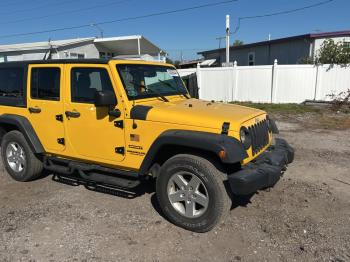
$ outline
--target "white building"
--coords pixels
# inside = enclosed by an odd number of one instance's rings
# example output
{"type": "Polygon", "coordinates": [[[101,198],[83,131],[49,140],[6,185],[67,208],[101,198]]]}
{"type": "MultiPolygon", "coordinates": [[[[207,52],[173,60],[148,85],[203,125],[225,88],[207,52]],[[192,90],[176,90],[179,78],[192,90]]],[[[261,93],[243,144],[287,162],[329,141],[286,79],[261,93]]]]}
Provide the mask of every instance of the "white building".
{"type": "Polygon", "coordinates": [[[80,58],[78,59],[91,58],[110,58],[115,57],[119,58],[138,59],[156,61],[165,61],[165,57],[166,53],[160,48],[141,35],[132,35],[134,36],[129,36],[102,38],[97,38],[93,37],[51,41],[27,43],[20,44],[0,45],[0,62],[30,60],[59,59],[80,58]]]}

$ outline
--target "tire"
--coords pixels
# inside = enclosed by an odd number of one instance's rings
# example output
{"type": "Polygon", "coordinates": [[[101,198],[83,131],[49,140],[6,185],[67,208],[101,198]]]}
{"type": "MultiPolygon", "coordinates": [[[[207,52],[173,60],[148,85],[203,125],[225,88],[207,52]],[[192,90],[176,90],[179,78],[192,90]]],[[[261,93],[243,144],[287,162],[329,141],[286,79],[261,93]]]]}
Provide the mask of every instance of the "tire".
{"type": "Polygon", "coordinates": [[[168,220],[178,226],[191,231],[201,233],[207,232],[214,228],[229,212],[232,203],[229,195],[225,187],[224,182],[227,178],[225,174],[219,171],[211,162],[204,158],[198,156],[186,154],[181,154],[173,157],[166,161],[161,168],[160,174],[157,179],[156,184],[156,193],[160,207],[168,220]]]}
{"type": "Polygon", "coordinates": [[[1,152],[3,163],[9,175],[16,181],[25,182],[33,180],[37,178],[41,175],[43,168],[43,164],[32,151],[22,133],[16,130],[6,133],[3,137],[1,143],[1,152]]]}

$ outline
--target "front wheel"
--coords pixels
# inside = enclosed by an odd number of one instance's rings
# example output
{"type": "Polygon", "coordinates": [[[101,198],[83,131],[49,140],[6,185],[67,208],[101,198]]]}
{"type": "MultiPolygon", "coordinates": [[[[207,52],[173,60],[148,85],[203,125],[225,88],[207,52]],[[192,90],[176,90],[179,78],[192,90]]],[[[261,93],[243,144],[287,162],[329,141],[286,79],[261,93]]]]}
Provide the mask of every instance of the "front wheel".
{"type": "Polygon", "coordinates": [[[157,179],[156,190],[157,196],[161,209],[169,220],[173,223],[183,228],[196,232],[206,232],[215,227],[229,211],[231,205],[231,201],[225,187],[224,183],[226,176],[215,167],[211,162],[204,158],[192,155],[184,154],[174,156],[165,162],[161,169],[159,177],[157,179]]]}

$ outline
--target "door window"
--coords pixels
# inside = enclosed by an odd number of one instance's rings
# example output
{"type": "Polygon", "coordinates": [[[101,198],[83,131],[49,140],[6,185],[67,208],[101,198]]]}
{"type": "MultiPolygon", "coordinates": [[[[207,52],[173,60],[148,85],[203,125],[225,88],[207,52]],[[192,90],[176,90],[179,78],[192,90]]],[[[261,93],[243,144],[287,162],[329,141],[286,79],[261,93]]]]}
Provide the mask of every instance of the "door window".
{"type": "Polygon", "coordinates": [[[60,69],[51,67],[49,68],[33,68],[31,72],[31,98],[36,99],[47,100],[51,100],[58,101],[60,98],[60,69]]]}
{"type": "Polygon", "coordinates": [[[71,74],[71,101],[81,103],[94,103],[95,97],[95,91],[113,91],[113,87],[107,70],[103,68],[73,68],[71,74]]]}

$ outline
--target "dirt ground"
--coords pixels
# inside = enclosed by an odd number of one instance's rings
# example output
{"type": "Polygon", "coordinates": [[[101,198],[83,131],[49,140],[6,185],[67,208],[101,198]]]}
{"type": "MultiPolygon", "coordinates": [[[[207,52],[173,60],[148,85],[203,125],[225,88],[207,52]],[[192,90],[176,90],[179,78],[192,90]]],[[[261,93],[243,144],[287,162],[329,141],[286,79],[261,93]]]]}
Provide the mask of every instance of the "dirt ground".
{"type": "Polygon", "coordinates": [[[161,216],[151,186],[144,186],[141,190],[141,195],[131,198],[110,195],[88,190],[82,186],[71,186],[53,181],[51,176],[29,183],[20,183],[13,181],[5,174],[2,163],[0,167],[0,261],[339,261],[350,261],[350,130],[340,130],[324,129],[309,123],[318,123],[317,115],[277,116],[281,132],[280,136],[287,139],[296,149],[296,158],[282,178],[274,188],[257,193],[250,199],[234,199],[234,207],[226,221],[209,233],[197,234],[186,231],[171,224],[161,216]]]}

